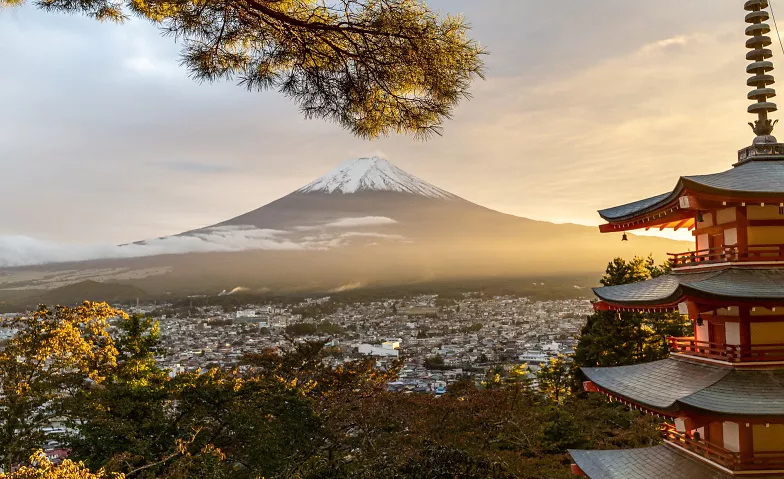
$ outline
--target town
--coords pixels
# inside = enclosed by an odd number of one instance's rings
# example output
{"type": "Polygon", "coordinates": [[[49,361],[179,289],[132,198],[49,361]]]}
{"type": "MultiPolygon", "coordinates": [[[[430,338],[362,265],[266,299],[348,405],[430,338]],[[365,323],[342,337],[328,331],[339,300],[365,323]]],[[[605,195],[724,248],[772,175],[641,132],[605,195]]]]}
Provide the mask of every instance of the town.
{"type": "Polygon", "coordinates": [[[479,293],[464,293],[460,299],[444,299],[434,295],[421,295],[398,300],[380,300],[367,303],[338,304],[329,297],[309,298],[297,304],[249,304],[233,308],[220,306],[190,307],[178,314],[169,304],[131,307],[128,312],[151,315],[159,321],[164,352],[159,358],[159,363],[173,374],[201,369],[234,367],[245,353],[255,353],[304,341],[322,341],[330,351],[329,358],[335,365],[365,356],[376,357],[378,367],[386,368],[396,361],[402,362],[399,379],[388,387],[393,390],[443,394],[453,382],[462,379],[483,380],[489,371],[526,365],[532,380],[540,364],[557,355],[570,356],[576,343],[576,337],[592,309],[590,301],[577,299],[542,301],[532,301],[523,297],[503,297],[483,298],[479,293]]]}

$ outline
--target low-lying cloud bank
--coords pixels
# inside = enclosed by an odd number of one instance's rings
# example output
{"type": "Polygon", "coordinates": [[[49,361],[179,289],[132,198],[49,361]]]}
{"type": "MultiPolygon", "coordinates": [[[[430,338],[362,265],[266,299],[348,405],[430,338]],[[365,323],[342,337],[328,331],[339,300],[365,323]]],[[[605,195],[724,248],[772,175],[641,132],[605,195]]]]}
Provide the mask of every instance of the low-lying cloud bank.
{"type": "MultiPolygon", "coordinates": [[[[380,217],[342,218],[328,225],[343,231],[326,232],[316,235],[302,236],[295,232],[257,228],[253,226],[230,226],[210,228],[186,235],[170,236],[121,245],[102,244],[82,245],[52,242],[21,235],[9,236],[0,236],[0,267],[10,267],[104,259],[114,259],[176,254],[216,252],[233,252],[249,250],[273,250],[284,251],[307,250],[326,250],[345,246],[356,238],[372,238],[399,241],[406,240],[402,236],[376,233],[369,231],[344,231],[347,227],[358,228],[394,224],[394,219],[380,217]]],[[[296,231],[306,231],[322,227],[296,227],[296,231]]]]}

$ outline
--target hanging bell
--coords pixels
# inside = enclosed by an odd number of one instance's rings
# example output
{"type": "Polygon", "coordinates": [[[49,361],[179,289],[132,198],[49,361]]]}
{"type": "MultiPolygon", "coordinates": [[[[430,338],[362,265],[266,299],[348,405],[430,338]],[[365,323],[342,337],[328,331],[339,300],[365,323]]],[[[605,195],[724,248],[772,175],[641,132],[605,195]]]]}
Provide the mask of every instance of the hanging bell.
{"type": "Polygon", "coordinates": [[[628,237],[626,233],[623,233],[622,240],[623,241],[625,242],[628,241],[628,237]]]}
{"type": "Polygon", "coordinates": [[[696,325],[699,327],[701,327],[705,324],[700,312],[696,320],[696,325]]]}

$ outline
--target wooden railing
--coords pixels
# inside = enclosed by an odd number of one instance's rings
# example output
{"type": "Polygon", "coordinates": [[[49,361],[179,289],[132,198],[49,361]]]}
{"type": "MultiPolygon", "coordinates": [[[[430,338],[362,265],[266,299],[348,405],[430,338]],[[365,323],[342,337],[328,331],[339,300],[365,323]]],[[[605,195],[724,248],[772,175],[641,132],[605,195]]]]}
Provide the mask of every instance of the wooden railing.
{"type": "Polygon", "coordinates": [[[707,459],[733,471],[759,471],[784,469],[784,451],[758,452],[749,451],[735,452],[705,441],[691,433],[682,433],[677,431],[673,424],[664,424],[661,431],[663,438],[670,443],[707,459]]]}
{"type": "Polygon", "coordinates": [[[677,431],[674,425],[670,424],[663,424],[661,431],[663,438],[673,444],[686,450],[701,456],[711,461],[731,470],[736,470],[735,467],[740,458],[739,454],[733,452],[722,447],[717,446],[697,438],[692,433],[682,433],[677,431]]]}
{"type": "Polygon", "coordinates": [[[784,361],[784,344],[764,344],[743,346],[739,345],[730,345],[722,343],[699,341],[692,337],[667,337],[670,350],[675,353],[707,358],[736,363],[763,361],[784,361]]]}
{"type": "Polygon", "coordinates": [[[693,252],[679,253],[669,253],[670,258],[670,262],[674,268],[720,263],[733,262],[778,261],[784,261],[784,245],[780,244],[778,245],[751,245],[741,249],[736,245],[714,248],[698,250],[693,252]]]}

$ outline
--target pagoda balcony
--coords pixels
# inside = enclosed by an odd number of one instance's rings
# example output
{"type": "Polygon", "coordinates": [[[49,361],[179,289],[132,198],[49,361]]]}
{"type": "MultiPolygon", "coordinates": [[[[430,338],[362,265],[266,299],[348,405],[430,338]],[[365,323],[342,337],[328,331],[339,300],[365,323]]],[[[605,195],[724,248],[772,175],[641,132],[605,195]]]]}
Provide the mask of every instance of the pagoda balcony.
{"type": "Polygon", "coordinates": [[[698,341],[693,337],[668,337],[667,339],[671,353],[710,359],[732,363],[745,363],[771,361],[784,361],[784,344],[758,344],[745,346],[703,341],[698,341]]]}
{"type": "Polygon", "coordinates": [[[674,424],[664,424],[661,430],[662,436],[667,443],[704,458],[733,472],[746,471],[768,471],[784,469],[784,451],[748,452],[735,452],[710,443],[701,439],[698,434],[682,432],[678,432],[674,424]]]}
{"type": "Polygon", "coordinates": [[[669,261],[674,269],[706,265],[728,263],[784,261],[784,244],[778,244],[776,245],[752,245],[742,248],[736,245],[699,250],[691,252],[679,253],[669,253],[670,258],[669,261]]]}

